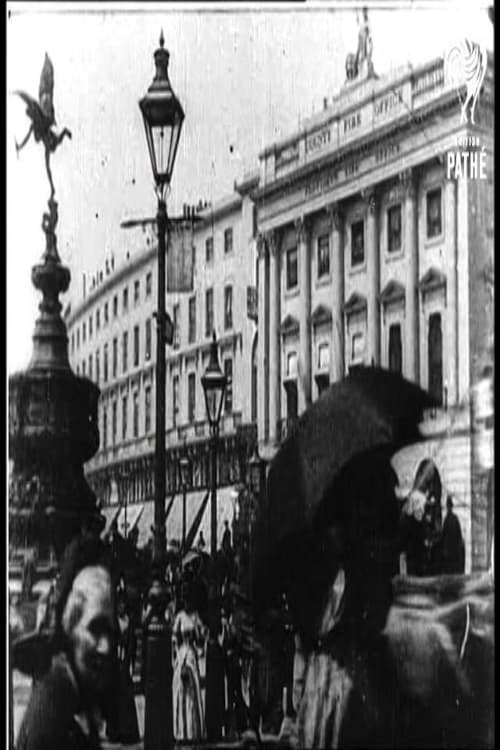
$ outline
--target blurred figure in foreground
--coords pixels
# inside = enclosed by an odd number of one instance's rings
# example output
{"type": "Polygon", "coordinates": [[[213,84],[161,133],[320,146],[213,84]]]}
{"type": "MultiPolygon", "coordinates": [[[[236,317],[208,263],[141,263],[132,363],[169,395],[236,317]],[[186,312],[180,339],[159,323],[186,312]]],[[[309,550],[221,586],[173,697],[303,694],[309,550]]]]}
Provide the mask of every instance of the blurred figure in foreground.
{"type": "Polygon", "coordinates": [[[100,547],[81,540],[79,545],[73,545],[70,556],[66,555],[61,573],[61,583],[56,610],[56,634],[55,653],[49,670],[33,691],[20,729],[17,750],[96,750],[100,748],[99,731],[112,677],[115,619],[113,588],[109,567],[100,547]]]}

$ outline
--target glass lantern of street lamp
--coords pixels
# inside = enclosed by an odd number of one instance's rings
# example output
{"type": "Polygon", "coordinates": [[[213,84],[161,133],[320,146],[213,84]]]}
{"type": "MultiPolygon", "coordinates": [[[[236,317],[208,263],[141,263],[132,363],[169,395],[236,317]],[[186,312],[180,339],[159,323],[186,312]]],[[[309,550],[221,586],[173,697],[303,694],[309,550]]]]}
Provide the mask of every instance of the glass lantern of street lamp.
{"type": "Polygon", "coordinates": [[[223,399],[227,382],[227,378],[221,369],[218,358],[217,343],[215,331],[213,331],[213,337],[210,350],[210,358],[204,374],[201,378],[202,385],[205,397],[207,415],[212,431],[216,429],[218,425],[222,408],[223,399]]]}
{"type": "Polygon", "coordinates": [[[265,461],[260,457],[256,446],[253,454],[248,463],[248,473],[250,490],[254,495],[259,496],[262,488],[265,465],[265,461]]]}
{"type": "Polygon", "coordinates": [[[155,183],[161,192],[170,184],[184,117],[184,111],[171,86],[168,75],[169,52],[164,48],[163,30],[160,36],[160,46],[154,54],[156,72],[153,80],[145,96],[140,100],[139,105],[143,116],[148,146],[155,183]]]}

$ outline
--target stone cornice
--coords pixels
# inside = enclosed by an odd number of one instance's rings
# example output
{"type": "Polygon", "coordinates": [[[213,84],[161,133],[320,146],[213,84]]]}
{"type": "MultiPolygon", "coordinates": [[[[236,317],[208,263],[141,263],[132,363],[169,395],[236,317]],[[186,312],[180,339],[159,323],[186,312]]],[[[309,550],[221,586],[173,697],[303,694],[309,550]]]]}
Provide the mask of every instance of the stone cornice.
{"type": "Polygon", "coordinates": [[[288,190],[297,189],[301,181],[335,165],[340,165],[349,158],[369,152],[377,145],[400,133],[410,130],[417,125],[421,127],[422,121],[427,119],[434,115],[455,105],[457,100],[456,91],[445,91],[439,97],[409,113],[406,112],[397,118],[342,146],[335,150],[325,153],[323,157],[302,165],[296,169],[261,186],[254,191],[254,200],[262,203],[266,199],[277,193],[281,195],[288,190]]]}

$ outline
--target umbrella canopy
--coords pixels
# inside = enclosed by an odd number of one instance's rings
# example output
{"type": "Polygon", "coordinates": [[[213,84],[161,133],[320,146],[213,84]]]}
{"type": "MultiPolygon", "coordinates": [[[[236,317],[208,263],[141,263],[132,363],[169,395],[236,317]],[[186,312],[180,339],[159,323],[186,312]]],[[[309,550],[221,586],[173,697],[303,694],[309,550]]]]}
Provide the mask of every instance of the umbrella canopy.
{"type": "MultiPolygon", "coordinates": [[[[377,462],[388,464],[388,457],[402,447],[419,439],[418,426],[424,409],[435,405],[430,396],[420,388],[397,373],[373,367],[363,367],[354,371],[342,380],[334,384],[300,417],[296,431],[285,441],[273,461],[269,472],[265,505],[260,515],[256,542],[255,575],[256,596],[259,600],[259,585],[269,590],[272,579],[282,575],[284,565],[304,552],[304,540],[314,538],[319,525],[349,524],[349,484],[332,499],[331,488],[348,465],[358,457],[365,456],[376,449],[377,459],[371,469],[372,476],[376,476],[377,462]]],[[[355,471],[363,473],[362,462],[355,471]]]]}

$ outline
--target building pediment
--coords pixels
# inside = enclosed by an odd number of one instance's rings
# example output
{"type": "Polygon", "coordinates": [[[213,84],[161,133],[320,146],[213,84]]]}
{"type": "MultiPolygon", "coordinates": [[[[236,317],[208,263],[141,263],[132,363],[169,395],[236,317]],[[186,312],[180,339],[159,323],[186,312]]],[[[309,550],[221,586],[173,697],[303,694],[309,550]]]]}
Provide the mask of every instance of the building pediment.
{"type": "Polygon", "coordinates": [[[332,318],[332,312],[330,307],[321,304],[318,304],[314,310],[311,315],[311,323],[314,325],[318,325],[322,323],[327,323],[331,322],[332,318]]]}
{"type": "Polygon", "coordinates": [[[390,280],[385,286],[379,295],[379,303],[385,306],[392,303],[404,301],[405,299],[405,288],[401,283],[395,280],[390,280]]]}
{"type": "Polygon", "coordinates": [[[367,309],[367,300],[365,296],[357,292],[353,292],[345,303],[343,308],[346,315],[364,311],[367,309]]]}
{"type": "Polygon", "coordinates": [[[445,274],[435,267],[431,267],[420,280],[419,285],[420,290],[424,293],[432,291],[446,286],[446,278],[445,274]]]}
{"type": "Polygon", "coordinates": [[[280,333],[283,335],[294,333],[298,333],[300,325],[298,320],[292,315],[287,315],[283,320],[280,327],[280,333]]]}

